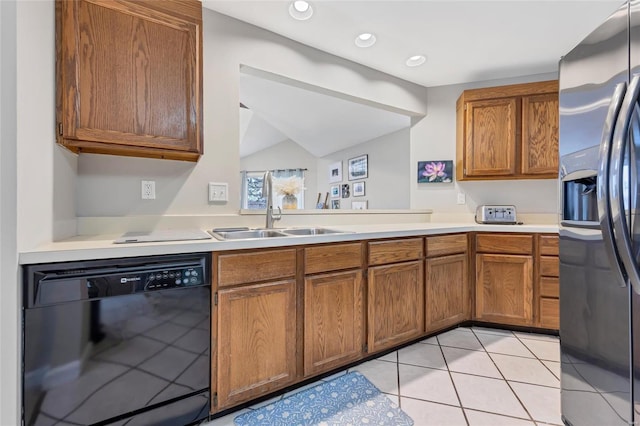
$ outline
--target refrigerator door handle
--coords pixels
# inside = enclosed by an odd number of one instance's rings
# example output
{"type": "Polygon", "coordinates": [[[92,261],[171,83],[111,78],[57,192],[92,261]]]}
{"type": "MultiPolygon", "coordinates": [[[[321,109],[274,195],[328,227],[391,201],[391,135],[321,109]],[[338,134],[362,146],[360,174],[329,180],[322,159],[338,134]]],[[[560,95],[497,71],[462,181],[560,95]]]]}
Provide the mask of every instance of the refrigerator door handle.
{"type": "Polygon", "coordinates": [[[603,133],[599,153],[599,161],[597,173],[597,199],[598,213],[603,240],[606,249],[607,255],[618,279],[617,281],[622,287],[626,287],[627,278],[624,270],[621,266],[622,263],[614,239],[613,223],[611,217],[611,203],[609,187],[610,166],[612,143],[615,126],[624,99],[624,95],[627,88],[626,81],[616,85],[609,107],[604,125],[603,133]]]}
{"type": "Polygon", "coordinates": [[[611,205],[611,218],[613,223],[614,239],[621,260],[629,280],[635,292],[640,294],[640,277],[633,253],[628,221],[625,214],[624,181],[624,159],[629,139],[629,131],[633,115],[640,93],[640,75],[633,76],[619,114],[614,133],[610,165],[609,186],[611,205]]]}

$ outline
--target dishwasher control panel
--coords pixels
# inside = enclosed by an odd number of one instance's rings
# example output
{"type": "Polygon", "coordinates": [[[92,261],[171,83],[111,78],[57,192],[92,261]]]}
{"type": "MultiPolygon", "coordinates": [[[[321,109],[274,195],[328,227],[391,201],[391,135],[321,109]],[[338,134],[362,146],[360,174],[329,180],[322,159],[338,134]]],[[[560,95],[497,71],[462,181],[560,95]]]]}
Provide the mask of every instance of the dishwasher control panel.
{"type": "Polygon", "coordinates": [[[87,261],[76,261],[25,266],[25,307],[29,308],[82,300],[92,300],[116,296],[125,296],[131,294],[211,285],[209,269],[211,264],[210,254],[196,254],[155,256],[87,261]]]}
{"type": "MultiPolygon", "coordinates": [[[[189,267],[185,268],[181,268],[161,270],[154,271],[147,273],[144,280],[145,284],[145,291],[182,287],[195,286],[203,284],[203,278],[204,272],[202,267],[189,267]]],[[[122,280],[126,279],[124,276],[122,280]]]]}

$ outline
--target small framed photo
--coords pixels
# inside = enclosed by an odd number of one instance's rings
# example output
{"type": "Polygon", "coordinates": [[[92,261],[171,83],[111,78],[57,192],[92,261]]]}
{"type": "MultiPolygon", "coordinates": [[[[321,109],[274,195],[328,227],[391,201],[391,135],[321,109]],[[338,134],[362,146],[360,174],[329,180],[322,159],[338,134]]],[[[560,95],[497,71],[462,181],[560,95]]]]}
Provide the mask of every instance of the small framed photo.
{"type": "Polygon", "coordinates": [[[368,155],[362,155],[348,160],[348,180],[354,180],[363,179],[368,177],[368,155]]]}
{"type": "Polygon", "coordinates": [[[352,201],[351,204],[351,208],[354,210],[364,210],[368,209],[368,204],[367,200],[363,200],[361,201],[352,201]]]}
{"type": "Polygon", "coordinates": [[[330,187],[331,191],[331,198],[340,198],[340,185],[334,185],[330,187]]]}
{"type": "Polygon", "coordinates": [[[365,196],[365,182],[363,181],[361,182],[355,182],[352,184],[353,188],[353,196],[356,197],[365,196]]]}
{"type": "Polygon", "coordinates": [[[334,209],[340,209],[340,200],[338,199],[336,200],[331,200],[331,208],[334,209]]]}
{"type": "Polygon", "coordinates": [[[333,183],[340,182],[343,180],[342,171],[342,161],[338,161],[340,162],[336,162],[329,165],[329,183],[333,183]]]}
{"type": "Polygon", "coordinates": [[[344,198],[349,198],[350,196],[350,186],[347,182],[347,184],[342,184],[341,187],[341,197],[344,198]]]}

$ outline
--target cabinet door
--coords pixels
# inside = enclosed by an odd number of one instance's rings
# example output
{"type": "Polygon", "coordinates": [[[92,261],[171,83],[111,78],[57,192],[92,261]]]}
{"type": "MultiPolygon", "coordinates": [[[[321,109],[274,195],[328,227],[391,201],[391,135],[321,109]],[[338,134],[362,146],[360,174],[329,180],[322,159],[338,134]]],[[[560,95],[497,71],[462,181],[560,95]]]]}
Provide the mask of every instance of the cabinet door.
{"type": "Polygon", "coordinates": [[[419,336],[424,330],[424,269],[422,260],[405,263],[369,268],[368,273],[368,352],[375,352],[390,347],[419,336]]]}
{"type": "Polygon", "coordinates": [[[522,173],[533,175],[547,175],[558,176],[558,142],[559,114],[558,93],[532,96],[526,96],[522,98],[522,173]]]}
{"type": "Polygon", "coordinates": [[[218,408],[224,408],[256,397],[292,383],[296,377],[296,280],[281,281],[219,290],[218,296],[218,319],[217,333],[218,339],[216,348],[218,357],[217,374],[218,408]]]}
{"type": "Polygon", "coordinates": [[[363,330],[364,314],[362,270],[353,271],[305,277],[304,350],[304,361],[305,377],[322,372],[358,359],[362,355],[363,343],[363,330]]]}
{"type": "Polygon", "coordinates": [[[57,2],[58,64],[58,104],[59,142],[75,151],[169,158],[196,161],[201,150],[202,63],[201,59],[202,19],[201,3],[197,1],[117,1],[80,0],[57,2]]]}
{"type": "Polygon", "coordinates": [[[426,331],[433,331],[454,325],[470,318],[469,301],[470,297],[468,283],[468,258],[466,254],[458,254],[449,256],[426,259],[426,331]]]}
{"type": "Polygon", "coordinates": [[[464,175],[472,177],[477,176],[507,176],[516,174],[516,134],[518,126],[516,113],[517,103],[515,98],[500,99],[481,101],[471,101],[466,104],[466,133],[464,175]]]}
{"type": "Polygon", "coordinates": [[[533,279],[533,256],[519,255],[506,255],[478,254],[476,258],[476,316],[478,320],[515,325],[532,325],[533,279]]]}

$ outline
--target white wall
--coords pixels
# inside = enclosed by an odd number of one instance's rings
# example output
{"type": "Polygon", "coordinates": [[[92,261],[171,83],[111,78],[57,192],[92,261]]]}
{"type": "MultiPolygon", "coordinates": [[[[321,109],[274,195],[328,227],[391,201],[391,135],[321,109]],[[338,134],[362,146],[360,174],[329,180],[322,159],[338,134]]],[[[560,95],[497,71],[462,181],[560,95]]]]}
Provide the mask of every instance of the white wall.
{"type": "Polygon", "coordinates": [[[518,78],[495,80],[465,84],[451,85],[429,88],[429,114],[412,127],[411,174],[411,207],[416,209],[429,208],[439,213],[473,213],[478,204],[515,204],[518,213],[557,213],[558,184],[556,180],[485,181],[477,182],[458,182],[446,184],[417,184],[417,162],[427,160],[455,160],[456,156],[456,128],[455,105],[457,99],[465,89],[557,79],[557,73],[549,73],[518,78]],[[457,192],[466,193],[467,205],[457,205],[457,192]],[[415,137],[419,131],[421,136],[415,137]]]}
{"type": "MultiPolygon", "coordinates": [[[[315,209],[317,198],[317,158],[310,153],[297,143],[291,140],[287,140],[278,144],[244,157],[240,158],[240,169],[250,171],[261,171],[265,170],[299,168],[307,169],[305,172],[305,178],[304,209],[315,209]]],[[[239,205],[237,201],[235,205],[239,205]]]]}
{"type": "Polygon", "coordinates": [[[240,164],[238,147],[239,135],[238,103],[239,99],[239,68],[241,64],[342,93],[367,101],[421,114],[426,113],[426,88],[390,76],[305,46],[275,34],[241,22],[204,8],[203,15],[204,121],[203,125],[205,153],[197,164],[189,163],[91,155],[80,155],[78,166],[77,201],[78,216],[94,216],[154,214],[224,214],[237,212],[240,203],[231,201],[224,205],[208,203],[206,186],[209,181],[228,182],[230,194],[240,194],[239,178],[240,164]],[[140,183],[142,179],[156,180],[157,200],[140,200],[140,183]]]}
{"type": "Polygon", "coordinates": [[[19,335],[19,311],[20,301],[18,281],[17,252],[17,182],[16,149],[17,131],[16,104],[17,100],[16,45],[16,3],[12,1],[0,1],[0,189],[0,272],[0,283],[2,283],[2,297],[0,297],[0,338],[3,348],[0,352],[0,425],[13,425],[19,423],[19,335]]]}
{"type": "Polygon", "coordinates": [[[23,250],[32,248],[40,244],[75,235],[75,185],[77,156],[56,145],[55,136],[55,13],[53,0],[17,1],[17,97],[18,143],[17,147],[18,165],[18,249],[23,250]]]}
{"type": "Polygon", "coordinates": [[[330,187],[340,183],[328,183],[328,170],[331,164],[342,160],[343,170],[343,179],[341,183],[350,183],[351,197],[341,200],[341,209],[351,209],[351,201],[361,201],[368,200],[368,209],[408,209],[410,205],[410,187],[409,183],[410,175],[410,129],[406,128],[365,142],[322,158],[318,160],[318,191],[324,193],[330,191],[330,187]],[[353,197],[353,181],[348,181],[348,159],[356,157],[364,154],[368,154],[368,176],[365,180],[365,197],[353,197]]]}

